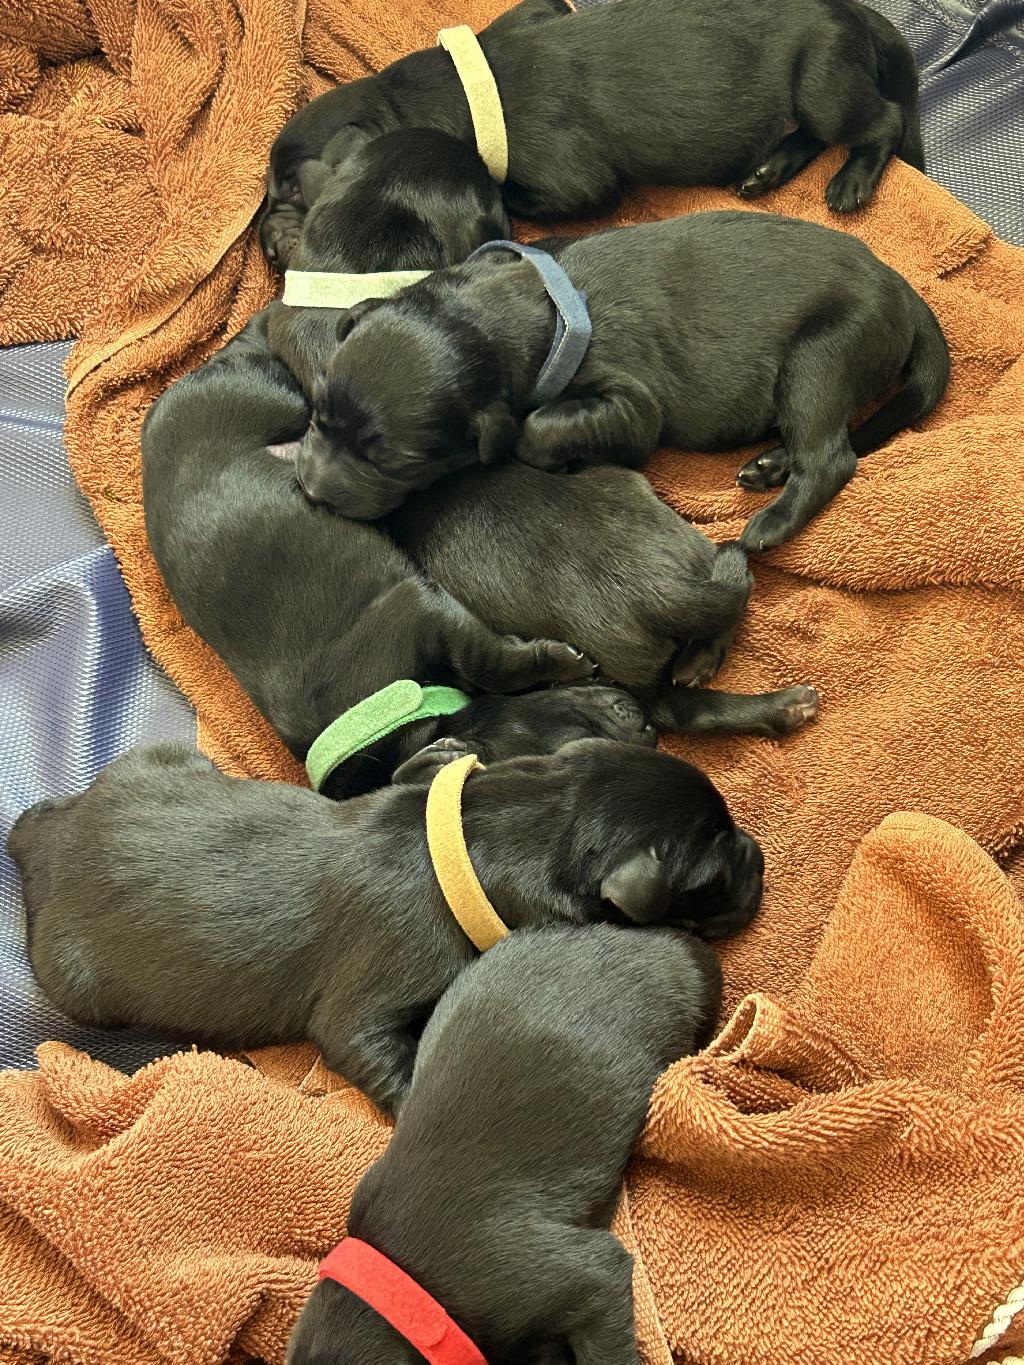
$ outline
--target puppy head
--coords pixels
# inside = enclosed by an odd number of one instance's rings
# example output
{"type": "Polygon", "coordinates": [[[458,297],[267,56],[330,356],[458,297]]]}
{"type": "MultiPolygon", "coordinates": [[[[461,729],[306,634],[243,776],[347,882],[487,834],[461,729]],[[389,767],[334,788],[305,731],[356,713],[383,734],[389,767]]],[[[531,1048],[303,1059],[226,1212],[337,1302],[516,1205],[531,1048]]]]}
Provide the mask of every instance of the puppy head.
{"type": "Polygon", "coordinates": [[[486,241],[509,236],[510,229],[499,186],[488,173],[476,150],[441,132],[428,129],[411,129],[392,132],[354,146],[320,189],[315,204],[306,218],[303,247],[295,263],[300,267],[362,272],[412,269],[432,270],[457,264],[486,241]]]}
{"type": "Polygon", "coordinates": [[[664,752],[592,739],[570,744],[548,760],[520,760],[522,773],[536,780],[538,801],[544,803],[546,821],[563,820],[552,874],[567,894],[594,916],[637,924],[668,924],[715,939],[748,924],[760,905],[763,887],[763,854],[752,838],[734,824],[722,796],[704,773],[664,752]]]}
{"type": "Polygon", "coordinates": [[[597,684],[558,687],[518,696],[481,696],[444,721],[446,734],[402,764],[393,774],[393,783],[428,783],[442,766],[472,751],[486,765],[521,756],[550,754],[580,739],[594,737],[651,747],[657,742],[657,733],[634,698],[620,689],[597,684]]]}
{"type": "Polygon", "coordinates": [[[375,520],[398,508],[410,494],[479,459],[487,424],[502,420],[486,397],[500,386],[484,347],[475,345],[471,324],[431,316],[430,295],[410,301],[411,290],[391,301],[371,300],[352,309],[338,326],[340,345],[312,393],[313,418],[296,465],[298,480],[307,497],[355,520],[375,520]]]}
{"type": "Polygon", "coordinates": [[[373,76],[338,86],[306,104],[285,124],[271,148],[268,176],[268,197],[271,202],[283,202],[307,210],[315,200],[314,183],[322,180],[322,167],[329,171],[332,165],[339,163],[349,151],[394,126],[394,115],[373,76]]]}

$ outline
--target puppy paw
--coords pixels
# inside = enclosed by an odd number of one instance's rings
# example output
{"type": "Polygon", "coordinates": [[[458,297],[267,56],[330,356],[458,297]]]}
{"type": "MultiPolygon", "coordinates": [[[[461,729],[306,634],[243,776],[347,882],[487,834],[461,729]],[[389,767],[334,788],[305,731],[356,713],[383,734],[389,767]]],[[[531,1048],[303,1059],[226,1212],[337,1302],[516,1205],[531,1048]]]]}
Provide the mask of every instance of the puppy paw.
{"type": "Polygon", "coordinates": [[[790,470],[788,457],[785,450],[781,447],[764,452],[746,463],[738,472],[736,481],[739,486],[752,491],[763,491],[782,486],[789,477],[790,470]]]}
{"type": "Polygon", "coordinates": [[[742,549],[748,553],[757,553],[772,549],[786,541],[800,527],[790,527],[787,518],[774,510],[777,504],[773,503],[753,516],[740,536],[739,543],[742,549]]]}
{"type": "Polygon", "coordinates": [[[737,187],[737,192],[741,197],[750,199],[759,197],[780,186],[785,181],[784,169],[774,158],[770,158],[747,176],[737,187]]]}
{"type": "Polygon", "coordinates": [[[800,728],[817,717],[820,707],[819,695],[814,688],[801,685],[785,689],[773,694],[778,708],[773,718],[773,727],[778,735],[786,735],[800,728]]]}
{"type": "Polygon", "coordinates": [[[875,187],[874,178],[856,166],[851,167],[848,162],[830,180],[825,193],[826,204],[835,213],[854,213],[867,205],[871,198],[875,187]]]}
{"type": "Polygon", "coordinates": [[[727,644],[719,639],[709,641],[696,641],[678,652],[673,661],[671,674],[673,685],[689,688],[706,687],[716,675],[724,662],[727,651],[727,644]]]}
{"type": "Polygon", "coordinates": [[[594,677],[598,669],[598,665],[573,646],[562,642],[552,641],[536,641],[536,647],[546,674],[551,682],[572,682],[585,681],[594,677]]]}

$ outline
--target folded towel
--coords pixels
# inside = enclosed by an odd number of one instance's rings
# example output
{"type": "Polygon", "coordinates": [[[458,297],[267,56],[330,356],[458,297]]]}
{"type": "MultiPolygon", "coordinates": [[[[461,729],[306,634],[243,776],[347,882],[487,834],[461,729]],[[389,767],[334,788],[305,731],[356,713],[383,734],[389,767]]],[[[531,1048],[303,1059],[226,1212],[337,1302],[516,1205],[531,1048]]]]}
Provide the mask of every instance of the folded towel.
{"type": "MultiPolygon", "coordinates": [[[[1024,913],[1006,878],[976,844],[943,821],[899,813],[863,840],[807,977],[787,1003],[764,992],[746,998],[709,1052],[679,1062],[661,1077],[616,1228],[638,1255],[634,1280],[644,1365],[668,1365],[671,1359],[718,1365],[962,1365],[969,1359],[1004,1359],[1024,1334],[1005,1321],[1024,1293],[1024,913]],[[996,1356],[983,1351],[1007,1325],[996,1356]]],[[[58,1350],[81,1365],[204,1365],[257,1358],[279,1365],[291,1323],[316,1278],[316,1261],[340,1238],[355,1182],[386,1144],[389,1127],[366,1100],[317,1064],[306,1077],[296,1049],[264,1050],[260,1070],[211,1053],[178,1053],[128,1078],[60,1043],[40,1049],[40,1071],[0,1075],[0,1360],[25,1365],[58,1350]]]]}

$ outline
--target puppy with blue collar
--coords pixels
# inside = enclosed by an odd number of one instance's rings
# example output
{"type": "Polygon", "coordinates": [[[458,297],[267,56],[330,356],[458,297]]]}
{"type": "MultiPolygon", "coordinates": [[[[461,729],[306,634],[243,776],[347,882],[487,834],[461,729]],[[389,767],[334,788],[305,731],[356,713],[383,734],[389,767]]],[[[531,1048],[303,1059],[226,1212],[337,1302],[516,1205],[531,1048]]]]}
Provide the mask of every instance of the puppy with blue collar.
{"type": "Polygon", "coordinates": [[[548,239],[532,249],[489,242],[464,264],[435,274],[388,299],[363,301],[338,324],[338,347],[312,394],[314,414],[297,467],[306,494],[350,517],[376,519],[396,510],[410,493],[459,462],[492,464],[512,457],[553,472],[610,462],[639,468],[661,444],[694,450],[726,449],[776,436],[782,445],[743,467],[739,482],[754,489],[786,484],[777,500],[754,515],[740,539],[744,550],[767,550],[791,538],[828,504],[854,473],[858,459],[930,412],[944,394],[949,372],[948,348],[935,316],[909,283],[850,235],[794,219],[736,211],[698,214],[571,238],[548,239]],[[881,400],[880,409],[851,432],[854,415],[881,400]]]}

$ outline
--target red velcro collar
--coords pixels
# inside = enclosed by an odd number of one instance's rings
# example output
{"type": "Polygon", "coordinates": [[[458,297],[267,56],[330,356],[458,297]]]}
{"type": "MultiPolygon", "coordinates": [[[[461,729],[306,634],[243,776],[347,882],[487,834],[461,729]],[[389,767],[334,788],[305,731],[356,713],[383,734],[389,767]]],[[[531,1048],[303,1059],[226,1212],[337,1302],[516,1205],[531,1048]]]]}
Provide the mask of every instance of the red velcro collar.
{"type": "Polygon", "coordinates": [[[331,1278],[355,1294],[378,1313],[432,1365],[486,1365],[485,1359],[476,1346],[432,1296],[392,1261],[367,1243],[349,1236],[333,1248],[319,1265],[319,1279],[331,1278]]]}

